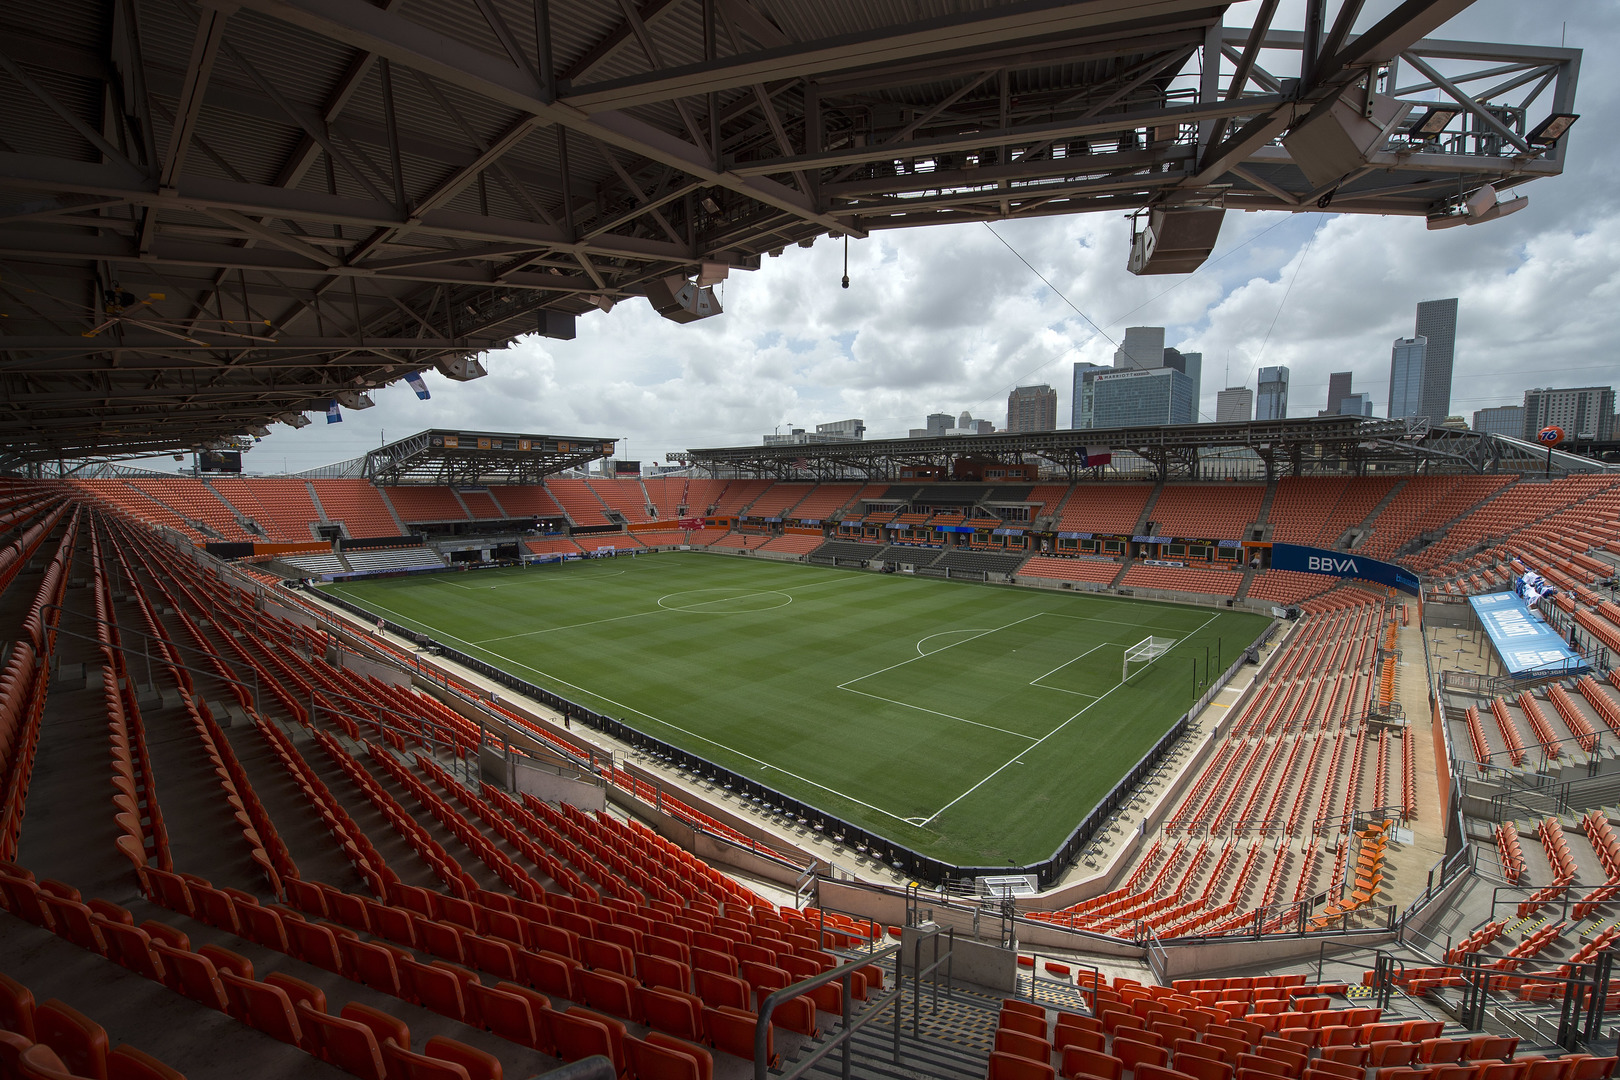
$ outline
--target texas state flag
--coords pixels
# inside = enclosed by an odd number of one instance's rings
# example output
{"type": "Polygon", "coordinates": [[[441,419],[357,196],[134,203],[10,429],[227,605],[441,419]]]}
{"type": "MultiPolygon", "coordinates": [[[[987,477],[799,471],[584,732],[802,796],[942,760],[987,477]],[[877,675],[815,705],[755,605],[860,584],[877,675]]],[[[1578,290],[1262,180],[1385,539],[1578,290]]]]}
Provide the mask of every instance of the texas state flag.
{"type": "Polygon", "coordinates": [[[1081,452],[1081,467],[1099,467],[1108,465],[1111,461],[1111,448],[1105,447],[1086,447],[1081,452]]]}

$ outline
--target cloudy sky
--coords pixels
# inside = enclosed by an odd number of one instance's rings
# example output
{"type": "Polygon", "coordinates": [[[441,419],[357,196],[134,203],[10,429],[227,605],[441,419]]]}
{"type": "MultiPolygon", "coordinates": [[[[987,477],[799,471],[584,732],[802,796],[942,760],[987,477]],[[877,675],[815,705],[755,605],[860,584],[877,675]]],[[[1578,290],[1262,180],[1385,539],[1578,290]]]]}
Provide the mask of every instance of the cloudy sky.
{"type": "MultiPolygon", "coordinates": [[[[1291,368],[1290,415],[1309,416],[1324,406],[1329,371],[1352,370],[1355,390],[1372,392],[1376,415],[1386,415],[1390,342],[1411,332],[1418,299],[1460,297],[1452,412],[1518,402],[1528,386],[1620,383],[1620,121],[1616,114],[1620,75],[1607,50],[1620,45],[1620,5],[1610,0],[1479,0],[1435,37],[1583,47],[1576,125],[1564,176],[1527,185],[1530,207],[1499,222],[1429,233],[1421,219],[1327,214],[1229,213],[1212,260],[1193,276],[1135,278],[1125,270],[1130,225],[1118,213],[883,232],[849,244],[851,289],[841,290],[843,244],[824,238],[724,283],[724,315],[685,327],[666,322],[638,299],[581,318],[573,342],[528,339],[488,359],[489,377],[465,385],[426,375],[433,399],[422,403],[402,384],[374,393],[376,408],[296,431],[278,425],[243,464],[249,472],[297,470],[337,461],[430,426],[620,437],[622,457],[655,462],[680,449],[753,443],[772,430],[860,416],[872,437],[903,435],[931,412],[969,412],[1003,426],[1007,391],[1016,385],[1046,382],[1059,390],[1059,426],[1068,425],[1072,363],[1106,363],[1129,325],[1165,325],[1168,344],[1204,353],[1201,411],[1213,419],[1215,395],[1223,385],[1253,385],[1257,366],[1283,364],[1291,368]],[[1014,248],[1068,299],[1058,296],[1006,246],[1014,248]]],[[[1275,25],[1297,30],[1300,5],[1285,3],[1275,25]]],[[[1227,22],[1247,23],[1257,2],[1234,4],[1227,22]]],[[[1372,0],[1357,29],[1395,5],[1372,0]]]]}

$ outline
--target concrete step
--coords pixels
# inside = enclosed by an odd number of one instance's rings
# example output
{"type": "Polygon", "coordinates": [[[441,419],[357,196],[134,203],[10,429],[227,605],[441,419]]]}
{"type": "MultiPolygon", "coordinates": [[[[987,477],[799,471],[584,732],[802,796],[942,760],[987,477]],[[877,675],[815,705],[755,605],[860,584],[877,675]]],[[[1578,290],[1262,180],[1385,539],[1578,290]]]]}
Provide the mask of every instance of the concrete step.
{"type": "Polygon", "coordinates": [[[248,776],[253,789],[298,868],[301,877],[328,883],[348,892],[366,892],[365,882],[333,841],[318,813],[269,747],[264,736],[249,721],[225,727],[226,736],[237,759],[248,776]]]}

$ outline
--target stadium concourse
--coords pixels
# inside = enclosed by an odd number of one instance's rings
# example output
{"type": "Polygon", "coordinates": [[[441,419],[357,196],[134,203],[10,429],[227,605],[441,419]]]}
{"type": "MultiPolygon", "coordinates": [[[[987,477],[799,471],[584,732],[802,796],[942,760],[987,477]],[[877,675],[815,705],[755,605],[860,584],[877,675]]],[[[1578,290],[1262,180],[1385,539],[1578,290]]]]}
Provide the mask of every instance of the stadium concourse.
{"type": "Polygon", "coordinates": [[[1620,845],[1611,816],[1620,749],[1619,609],[1600,592],[1620,561],[1620,475],[1289,477],[1267,484],[787,483],[745,479],[565,480],[491,488],[379,487],[364,481],[126,476],[6,483],[0,495],[0,605],[10,641],[0,679],[0,763],[4,770],[0,1012],[7,1076],[234,1076],[252,1058],[268,1075],[523,1076],[603,1052],[620,1076],[743,1075],[762,1044],[769,1066],[809,1059],[841,1029],[843,1010],[884,1020],[850,1039],[862,1076],[888,1071],[893,995],[936,944],[950,952],[956,992],[907,1021],[907,1076],[1152,1076],[1363,1077],[1368,1069],[1457,1069],[1495,1079],[1607,1077],[1613,1057],[1516,1055],[1602,1048],[1613,1035],[1606,946],[1620,933],[1620,845]],[[684,546],[770,558],[1215,604],[1300,607],[1258,658],[1226,685],[1051,889],[980,896],[908,876],[661,762],[602,731],[581,731],[551,704],[500,694],[483,674],[418,652],[283,581],[434,572],[470,543],[536,557],[684,546]],[[1495,588],[1531,566],[1562,588],[1546,607],[1581,644],[1584,671],[1528,681],[1497,672],[1459,597],[1495,588]],[[1425,575],[1421,599],[1353,580],[1261,568],[1270,542],[1384,554],[1425,575]],[[486,780],[515,758],[557,763],[552,787],[522,794],[486,780]]]}

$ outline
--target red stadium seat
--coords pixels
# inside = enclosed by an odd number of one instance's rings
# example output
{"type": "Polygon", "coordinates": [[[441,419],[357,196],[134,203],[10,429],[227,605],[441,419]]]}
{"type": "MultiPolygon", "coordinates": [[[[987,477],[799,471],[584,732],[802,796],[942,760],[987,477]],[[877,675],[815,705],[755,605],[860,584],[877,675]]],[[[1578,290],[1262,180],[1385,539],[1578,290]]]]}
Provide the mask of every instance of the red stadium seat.
{"type": "Polygon", "coordinates": [[[35,1041],[50,1047],[74,1075],[99,1080],[107,1080],[108,1037],[102,1027],[65,1003],[53,998],[41,1003],[34,1011],[35,1041]]]}
{"type": "Polygon", "coordinates": [[[1004,1052],[996,1051],[991,1053],[987,1075],[988,1080],[1053,1080],[1055,1073],[1050,1065],[1004,1052]]]}

